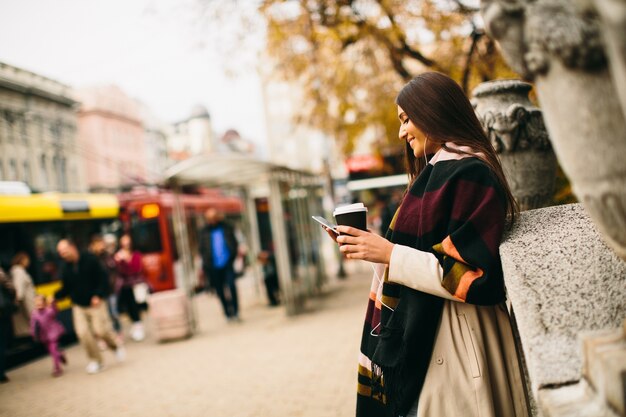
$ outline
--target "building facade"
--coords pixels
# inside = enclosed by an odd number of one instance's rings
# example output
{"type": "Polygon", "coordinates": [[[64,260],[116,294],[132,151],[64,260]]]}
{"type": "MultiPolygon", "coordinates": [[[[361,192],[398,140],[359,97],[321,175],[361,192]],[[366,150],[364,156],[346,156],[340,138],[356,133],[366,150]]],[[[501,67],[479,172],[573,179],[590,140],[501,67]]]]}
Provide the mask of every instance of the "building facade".
{"type": "Polygon", "coordinates": [[[262,75],[263,85],[263,95],[266,121],[269,159],[274,163],[292,168],[321,173],[324,169],[325,160],[339,177],[343,174],[339,168],[343,164],[333,158],[338,154],[333,140],[320,131],[308,127],[295,121],[295,111],[301,106],[302,100],[301,91],[295,84],[280,80],[271,72],[262,75]]]}
{"type": "Polygon", "coordinates": [[[84,152],[83,161],[87,184],[89,191],[98,191],[115,192],[130,186],[147,182],[147,175],[144,128],[141,117],[140,106],[137,101],[129,97],[118,86],[96,86],[77,90],[76,95],[81,104],[78,116],[78,144],[84,152]]]}
{"type": "Polygon", "coordinates": [[[214,152],[216,151],[216,146],[210,116],[205,106],[201,105],[196,105],[193,109],[189,118],[172,124],[168,135],[167,144],[169,158],[175,161],[180,161],[196,155],[214,152]]]}
{"type": "Polygon", "coordinates": [[[86,189],[82,167],[80,160],[82,151],[77,141],[77,104],[68,86],[34,73],[0,62],[0,180],[23,181],[36,191],[82,192],[86,189]]]}
{"type": "Polygon", "coordinates": [[[158,184],[162,182],[165,170],[173,163],[168,157],[167,142],[167,136],[168,126],[159,119],[146,104],[139,103],[144,130],[144,149],[145,153],[144,157],[146,169],[146,182],[150,184],[158,184]]]}

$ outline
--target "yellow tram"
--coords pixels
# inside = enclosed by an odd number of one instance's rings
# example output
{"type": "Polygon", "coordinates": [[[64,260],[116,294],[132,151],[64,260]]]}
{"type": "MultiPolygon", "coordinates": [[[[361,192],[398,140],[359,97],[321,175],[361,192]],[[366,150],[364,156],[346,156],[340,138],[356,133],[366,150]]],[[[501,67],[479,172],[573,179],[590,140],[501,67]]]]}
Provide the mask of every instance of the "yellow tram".
{"type": "MultiPolygon", "coordinates": [[[[54,294],[60,287],[61,283],[57,274],[60,261],[56,252],[56,243],[63,238],[71,238],[77,245],[80,250],[85,250],[92,236],[98,233],[116,232],[119,227],[119,204],[116,196],[112,194],[88,194],[34,193],[24,192],[20,194],[0,194],[0,266],[8,273],[12,257],[19,252],[26,252],[31,260],[28,271],[33,280],[37,293],[48,295],[54,294]]],[[[14,334],[6,364],[10,367],[16,365],[32,358],[40,349],[29,336],[14,334]]],[[[62,300],[58,305],[60,319],[71,334],[72,327],[70,301],[62,300]]]]}

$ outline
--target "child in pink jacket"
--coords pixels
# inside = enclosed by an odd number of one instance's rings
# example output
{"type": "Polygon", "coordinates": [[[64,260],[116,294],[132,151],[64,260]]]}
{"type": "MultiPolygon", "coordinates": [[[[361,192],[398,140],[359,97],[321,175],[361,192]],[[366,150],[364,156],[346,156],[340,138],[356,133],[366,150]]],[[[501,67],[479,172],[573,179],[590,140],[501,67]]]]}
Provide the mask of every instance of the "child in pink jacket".
{"type": "Polygon", "coordinates": [[[35,341],[44,344],[51,355],[53,360],[54,368],[52,375],[55,377],[62,375],[61,363],[66,363],[66,359],[63,353],[59,350],[58,345],[59,338],[65,333],[65,329],[61,323],[56,319],[57,309],[53,298],[47,300],[41,295],[35,295],[35,308],[32,313],[30,322],[31,334],[35,341]]]}

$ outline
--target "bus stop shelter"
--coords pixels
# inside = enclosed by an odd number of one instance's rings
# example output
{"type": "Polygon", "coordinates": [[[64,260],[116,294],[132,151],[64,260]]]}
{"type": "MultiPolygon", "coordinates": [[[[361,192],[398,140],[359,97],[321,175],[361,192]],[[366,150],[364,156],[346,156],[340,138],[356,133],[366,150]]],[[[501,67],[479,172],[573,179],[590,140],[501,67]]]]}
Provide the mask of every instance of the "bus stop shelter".
{"type": "MultiPolygon", "coordinates": [[[[308,172],[295,170],[245,155],[233,154],[208,154],[193,157],[176,164],[166,171],[166,181],[178,195],[183,187],[192,185],[237,190],[244,202],[244,232],[248,238],[251,252],[255,255],[261,251],[261,243],[255,198],[267,197],[273,247],[282,298],[288,315],[298,314],[304,306],[306,298],[318,292],[326,279],[322,256],[319,252],[321,235],[319,227],[311,220],[311,216],[322,212],[323,178],[308,172]]],[[[181,258],[188,294],[192,295],[191,278],[194,273],[194,264],[188,244],[186,225],[182,206],[177,204],[174,210],[174,223],[176,240],[181,258]]],[[[254,262],[257,279],[261,274],[260,268],[254,262]]]]}

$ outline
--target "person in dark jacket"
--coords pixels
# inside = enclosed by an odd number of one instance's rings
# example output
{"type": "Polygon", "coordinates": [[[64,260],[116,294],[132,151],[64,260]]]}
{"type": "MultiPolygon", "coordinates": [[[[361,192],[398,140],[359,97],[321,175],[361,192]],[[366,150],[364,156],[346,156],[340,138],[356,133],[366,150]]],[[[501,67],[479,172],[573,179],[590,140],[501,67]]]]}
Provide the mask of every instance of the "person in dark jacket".
{"type": "Polygon", "coordinates": [[[89,374],[99,373],[103,365],[101,353],[97,346],[96,339],[102,339],[111,350],[115,351],[119,362],[125,358],[125,350],[116,340],[107,309],[106,300],[109,290],[108,276],[97,257],[87,252],[79,252],[74,243],[67,239],[62,239],[57,245],[57,251],[64,262],[60,270],[60,276],[62,280],[62,288],[54,294],[57,300],[69,296],[73,304],[72,311],[74,329],[89,358],[89,362],[86,369],[89,374]]]}
{"type": "Polygon", "coordinates": [[[238,298],[233,264],[237,255],[238,245],[233,228],[223,220],[223,214],[214,208],[210,208],[205,212],[206,226],[200,231],[199,248],[202,259],[203,271],[209,286],[214,289],[222,304],[226,318],[230,321],[239,321],[238,298]]]}
{"type": "Polygon", "coordinates": [[[270,306],[279,306],[279,283],[274,254],[269,251],[262,251],[258,254],[257,258],[263,269],[264,281],[270,306]]]}
{"type": "Polygon", "coordinates": [[[5,373],[6,351],[12,335],[12,315],[16,307],[16,292],[11,280],[1,267],[0,269],[0,384],[9,382],[9,380],[5,373]]]}
{"type": "Polygon", "coordinates": [[[108,276],[108,287],[109,291],[107,299],[107,306],[114,330],[119,334],[121,334],[121,325],[119,319],[119,314],[117,306],[117,296],[115,290],[115,286],[117,279],[117,265],[113,256],[115,250],[110,250],[111,244],[115,247],[117,243],[114,235],[110,235],[109,241],[110,243],[106,242],[104,237],[101,235],[96,235],[92,237],[89,247],[89,251],[99,259],[108,276]]]}

